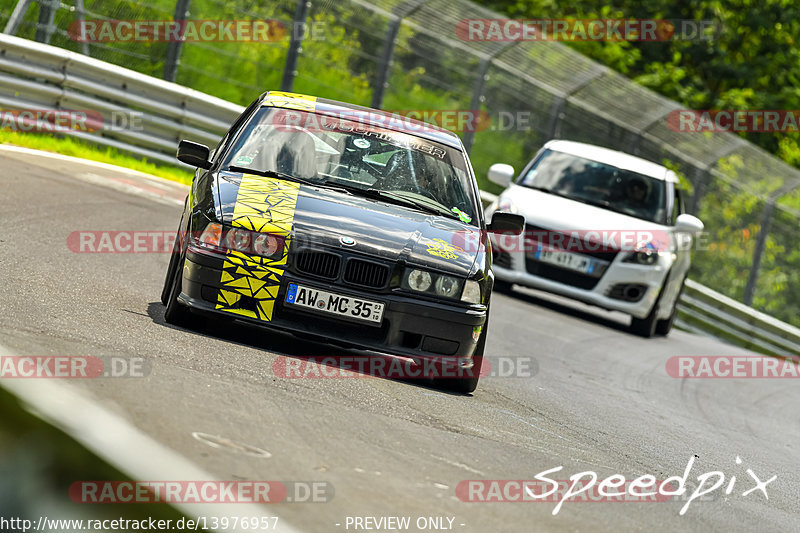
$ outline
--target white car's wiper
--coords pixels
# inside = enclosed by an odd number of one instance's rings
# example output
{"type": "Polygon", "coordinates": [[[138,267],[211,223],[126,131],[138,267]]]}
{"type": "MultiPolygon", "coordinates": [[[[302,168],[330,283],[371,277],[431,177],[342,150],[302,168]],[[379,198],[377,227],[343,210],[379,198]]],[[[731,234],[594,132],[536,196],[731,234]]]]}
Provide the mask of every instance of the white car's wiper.
{"type": "Polygon", "coordinates": [[[573,199],[585,203],[589,205],[606,208],[616,211],[616,209],[613,209],[611,203],[606,200],[593,200],[585,198],[580,197],[572,198],[573,199]]]}
{"type": "Polygon", "coordinates": [[[569,199],[576,199],[568,195],[558,192],[554,190],[539,186],[531,185],[522,185],[527,188],[528,188],[549,194],[569,199]]]}

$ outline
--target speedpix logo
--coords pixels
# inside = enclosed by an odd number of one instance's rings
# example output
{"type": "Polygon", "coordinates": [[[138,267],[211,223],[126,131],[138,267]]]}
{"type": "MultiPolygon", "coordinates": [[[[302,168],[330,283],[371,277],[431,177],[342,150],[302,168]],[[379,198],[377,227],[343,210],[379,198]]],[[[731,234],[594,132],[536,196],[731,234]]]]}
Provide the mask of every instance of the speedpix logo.
{"type": "MultiPolygon", "coordinates": [[[[676,475],[661,481],[649,473],[630,480],[619,473],[600,480],[594,471],[579,472],[569,477],[569,481],[553,479],[547,476],[563,470],[563,465],[537,473],[532,480],[463,480],[456,486],[456,497],[464,502],[557,502],[551,514],[557,515],[565,502],[594,502],[598,501],[613,502],[661,502],[682,497],[689,493],[689,485],[694,484],[690,477],[696,456],[692,455],[689,460],[682,476],[676,475]]],[[[767,486],[777,479],[777,474],[764,480],[749,467],[740,475],[741,481],[735,474],[728,477],[721,471],[710,471],[696,476],[696,484],[679,512],[681,516],[685,515],[692,503],[716,494],[721,488],[726,496],[742,489],[742,484],[749,483],[739,496],[744,498],[753,493],[760,494],[768,501],[767,486]]],[[[743,461],[738,455],[734,460],[738,471],[743,461]]]]}

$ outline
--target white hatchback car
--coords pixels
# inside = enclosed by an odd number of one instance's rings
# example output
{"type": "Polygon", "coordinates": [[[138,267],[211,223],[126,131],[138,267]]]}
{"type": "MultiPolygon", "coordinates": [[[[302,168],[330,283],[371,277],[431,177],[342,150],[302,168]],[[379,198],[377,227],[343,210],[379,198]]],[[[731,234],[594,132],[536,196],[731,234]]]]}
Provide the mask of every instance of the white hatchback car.
{"type": "Polygon", "coordinates": [[[668,334],[676,317],[676,305],[690,266],[690,252],[693,238],[703,230],[702,221],[686,213],[677,175],[665,167],[625,153],[583,143],[555,140],[547,143],[513,182],[514,169],[508,164],[494,164],[489,171],[489,180],[508,188],[485,210],[488,218],[497,210],[521,214],[527,219],[523,235],[492,234],[493,262],[496,290],[510,289],[513,283],[563,295],[610,310],[620,311],[632,315],[631,330],[645,337],[668,334]]]}

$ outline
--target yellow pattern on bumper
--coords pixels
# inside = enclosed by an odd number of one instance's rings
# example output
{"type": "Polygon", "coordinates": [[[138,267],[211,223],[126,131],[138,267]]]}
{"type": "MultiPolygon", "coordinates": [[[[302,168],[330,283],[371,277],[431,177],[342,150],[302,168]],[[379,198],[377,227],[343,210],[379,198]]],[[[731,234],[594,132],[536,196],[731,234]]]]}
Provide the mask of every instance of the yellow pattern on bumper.
{"type": "Polygon", "coordinates": [[[285,240],[282,252],[278,257],[271,259],[230,250],[226,255],[220,281],[227,289],[221,289],[217,296],[216,309],[234,314],[266,321],[272,320],[275,302],[286,265],[290,244],[290,237],[300,184],[271,178],[245,174],[242,179],[234,208],[232,225],[243,229],[282,236],[285,240]],[[246,297],[255,299],[254,309],[243,308],[241,298],[246,297]]]}

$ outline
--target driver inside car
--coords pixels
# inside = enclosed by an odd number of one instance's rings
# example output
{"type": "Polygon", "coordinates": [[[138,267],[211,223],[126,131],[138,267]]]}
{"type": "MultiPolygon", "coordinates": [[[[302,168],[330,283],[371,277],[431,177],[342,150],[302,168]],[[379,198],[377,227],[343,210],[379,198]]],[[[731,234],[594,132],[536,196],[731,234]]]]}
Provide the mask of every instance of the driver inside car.
{"type": "Polygon", "coordinates": [[[441,203],[445,196],[446,186],[434,167],[429,166],[426,155],[408,150],[400,150],[391,156],[386,166],[385,177],[377,181],[372,187],[390,191],[406,191],[423,195],[441,203]]]}

